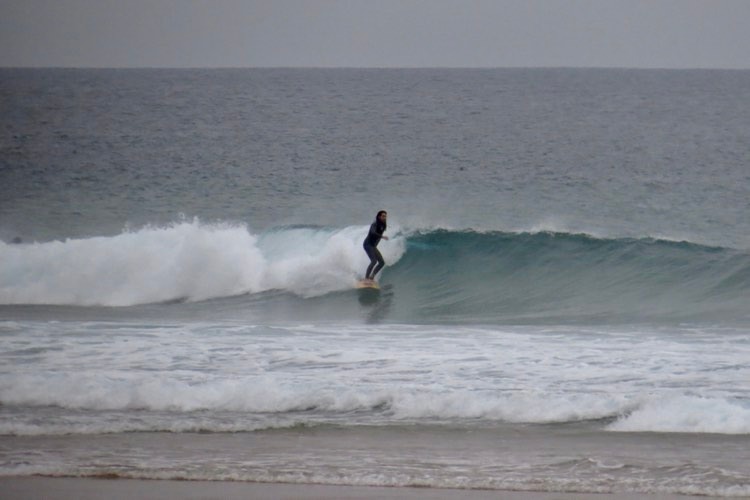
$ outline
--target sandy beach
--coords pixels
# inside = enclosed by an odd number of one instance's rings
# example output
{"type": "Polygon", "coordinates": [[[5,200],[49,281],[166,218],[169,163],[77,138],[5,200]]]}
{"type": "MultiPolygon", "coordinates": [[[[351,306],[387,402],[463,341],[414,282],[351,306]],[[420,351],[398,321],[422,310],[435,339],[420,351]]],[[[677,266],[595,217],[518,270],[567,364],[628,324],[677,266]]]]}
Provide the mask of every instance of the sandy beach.
{"type": "Polygon", "coordinates": [[[302,499],[309,500],[354,499],[445,500],[459,498],[469,500],[593,500],[597,499],[620,500],[648,499],[653,500],[674,500],[695,498],[683,495],[626,493],[614,494],[596,494],[537,492],[523,492],[419,488],[364,487],[323,485],[201,481],[145,480],[30,477],[0,478],[0,489],[4,500],[59,499],[93,500],[97,499],[126,500],[137,498],[141,500],[213,500],[268,499],[287,500],[302,499]]]}

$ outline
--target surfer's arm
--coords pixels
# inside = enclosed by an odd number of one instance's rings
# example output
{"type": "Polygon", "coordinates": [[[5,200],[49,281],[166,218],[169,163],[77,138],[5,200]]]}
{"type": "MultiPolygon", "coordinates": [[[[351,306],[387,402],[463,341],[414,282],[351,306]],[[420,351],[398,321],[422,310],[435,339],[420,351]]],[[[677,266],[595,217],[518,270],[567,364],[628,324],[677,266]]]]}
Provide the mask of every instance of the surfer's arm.
{"type": "Polygon", "coordinates": [[[369,233],[370,235],[374,235],[378,238],[383,238],[387,240],[389,238],[385,236],[384,237],[383,232],[379,232],[377,225],[373,223],[370,228],[369,233]]]}
{"type": "Polygon", "coordinates": [[[389,238],[383,234],[384,230],[383,232],[378,232],[378,228],[372,228],[371,232],[377,236],[379,238],[384,238],[382,239],[388,240],[389,238]]]}

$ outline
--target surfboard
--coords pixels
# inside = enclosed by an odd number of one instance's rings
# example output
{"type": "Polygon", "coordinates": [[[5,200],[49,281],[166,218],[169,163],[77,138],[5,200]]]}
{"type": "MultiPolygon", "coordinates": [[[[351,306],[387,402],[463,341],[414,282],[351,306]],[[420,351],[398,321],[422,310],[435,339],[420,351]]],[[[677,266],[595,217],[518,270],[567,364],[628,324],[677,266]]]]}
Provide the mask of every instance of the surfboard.
{"type": "Polygon", "coordinates": [[[355,288],[359,289],[363,289],[380,290],[379,284],[375,281],[362,279],[363,280],[358,280],[355,285],[355,288]]]}

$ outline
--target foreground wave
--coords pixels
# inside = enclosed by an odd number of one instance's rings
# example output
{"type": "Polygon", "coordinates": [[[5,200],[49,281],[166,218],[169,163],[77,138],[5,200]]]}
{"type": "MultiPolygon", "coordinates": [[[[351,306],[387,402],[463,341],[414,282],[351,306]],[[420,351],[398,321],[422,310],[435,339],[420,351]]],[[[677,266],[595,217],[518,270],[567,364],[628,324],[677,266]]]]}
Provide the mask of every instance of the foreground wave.
{"type": "Polygon", "coordinates": [[[34,389],[43,379],[14,379],[14,388],[0,386],[0,397],[5,405],[27,408],[36,407],[47,408],[48,419],[40,409],[34,422],[30,422],[6,408],[4,418],[0,424],[0,436],[82,435],[131,432],[226,433],[337,425],[356,426],[468,425],[490,428],[504,424],[541,425],[586,423],[606,431],[750,435],[750,410],[745,402],[732,398],[711,398],[690,395],[625,397],[600,394],[493,394],[488,391],[434,391],[412,388],[383,389],[373,393],[366,387],[337,393],[333,388],[308,394],[309,387],[295,390],[271,384],[261,387],[257,379],[234,380],[193,386],[174,380],[151,381],[137,380],[126,381],[141,387],[120,391],[125,381],[94,382],[83,377],[62,377],[59,383],[51,384],[42,392],[34,389]],[[94,393],[84,400],[78,397],[79,387],[85,387],[94,393]]]}
{"type": "Polygon", "coordinates": [[[16,367],[0,378],[0,435],[90,434],[141,431],[197,432],[235,432],[303,426],[333,425],[352,426],[454,425],[465,426],[581,424],[606,431],[750,434],[750,408],[744,388],[750,369],[745,361],[750,350],[744,330],[666,329],[558,327],[499,327],[309,325],[266,327],[233,323],[192,323],[179,326],[126,323],[36,322],[22,332],[0,323],[7,347],[1,358],[16,367]]]}

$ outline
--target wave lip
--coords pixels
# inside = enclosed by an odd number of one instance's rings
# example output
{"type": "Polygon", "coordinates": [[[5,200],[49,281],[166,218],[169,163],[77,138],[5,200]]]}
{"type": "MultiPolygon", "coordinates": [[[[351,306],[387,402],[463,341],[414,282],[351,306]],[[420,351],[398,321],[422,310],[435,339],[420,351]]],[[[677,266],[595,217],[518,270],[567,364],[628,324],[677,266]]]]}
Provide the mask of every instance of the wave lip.
{"type": "Polygon", "coordinates": [[[750,434],[750,407],[737,401],[715,398],[711,398],[682,395],[648,402],[636,410],[608,426],[608,430],[623,432],[666,432],[732,434],[750,434]]]}

